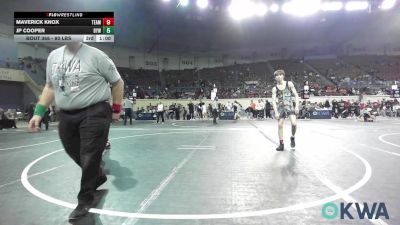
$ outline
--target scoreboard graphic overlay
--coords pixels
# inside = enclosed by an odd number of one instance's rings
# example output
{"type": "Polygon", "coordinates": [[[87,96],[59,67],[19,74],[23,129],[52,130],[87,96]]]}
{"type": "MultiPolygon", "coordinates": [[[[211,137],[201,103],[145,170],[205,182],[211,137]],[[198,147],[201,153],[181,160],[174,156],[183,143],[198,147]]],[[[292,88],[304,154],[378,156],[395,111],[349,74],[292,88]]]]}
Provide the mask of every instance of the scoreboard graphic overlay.
{"type": "Polygon", "coordinates": [[[114,12],[14,12],[14,40],[17,42],[114,42],[114,12]]]}

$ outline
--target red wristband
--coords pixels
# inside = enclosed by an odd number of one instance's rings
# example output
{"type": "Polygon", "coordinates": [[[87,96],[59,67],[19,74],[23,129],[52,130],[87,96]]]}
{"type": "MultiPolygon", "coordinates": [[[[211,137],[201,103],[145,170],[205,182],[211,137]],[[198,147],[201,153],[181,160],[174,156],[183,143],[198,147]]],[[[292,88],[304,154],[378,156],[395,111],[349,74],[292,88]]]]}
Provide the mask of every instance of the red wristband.
{"type": "Polygon", "coordinates": [[[121,105],[119,104],[113,104],[112,107],[113,113],[120,113],[121,111],[121,105]]]}

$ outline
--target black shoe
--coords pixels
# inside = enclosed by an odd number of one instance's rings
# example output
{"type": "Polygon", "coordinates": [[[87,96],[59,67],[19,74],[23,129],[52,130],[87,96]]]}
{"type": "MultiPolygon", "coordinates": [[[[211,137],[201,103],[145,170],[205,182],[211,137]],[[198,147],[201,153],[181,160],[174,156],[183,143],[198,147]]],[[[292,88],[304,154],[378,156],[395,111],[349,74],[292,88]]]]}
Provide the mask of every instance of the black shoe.
{"type": "Polygon", "coordinates": [[[71,220],[77,220],[83,217],[88,214],[90,207],[90,205],[88,204],[78,204],[78,205],[70,214],[68,219],[71,220]]]}
{"type": "Polygon", "coordinates": [[[110,142],[107,142],[105,148],[106,149],[108,150],[111,149],[111,146],[110,142]]]}
{"type": "Polygon", "coordinates": [[[290,138],[291,144],[291,148],[294,148],[295,146],[295,138],[293,137],[290,138]]]}
{"type": "Polygon", "coordinates": [[[276,148],[276,151],[283,151],[284,149],[284,144],[280,144],[279,147],[276,148]]]}
{"type": "Polygon", "coordinates": [[[99,187],[107,181],[107,179],[106,175],[103,175],[99,177],[96,182],[96,187],[95,189],[99,188],[99,187]]]}

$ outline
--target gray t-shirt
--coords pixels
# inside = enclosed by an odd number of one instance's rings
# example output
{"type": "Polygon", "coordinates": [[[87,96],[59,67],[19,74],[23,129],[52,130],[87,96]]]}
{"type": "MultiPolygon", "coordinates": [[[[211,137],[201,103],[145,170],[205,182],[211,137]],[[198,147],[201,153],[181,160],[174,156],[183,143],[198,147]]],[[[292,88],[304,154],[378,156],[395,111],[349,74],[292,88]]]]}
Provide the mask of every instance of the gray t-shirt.
{"type": "Polygon", "coordinates": [[[51,84],[54,89],[55,101],[58,107],[65,110],[72,110],[84,108],[102,101],[107,101],[111,96],[111,92],[109,84],[115,83],[120,79],[120,75],[111,59],[105,53],[98,49],[82,43],[82,45],[76,53],[72,53],[64,46],[54,50],[50,53],[47,61],[46,76],[46,82],[51,84]]]}

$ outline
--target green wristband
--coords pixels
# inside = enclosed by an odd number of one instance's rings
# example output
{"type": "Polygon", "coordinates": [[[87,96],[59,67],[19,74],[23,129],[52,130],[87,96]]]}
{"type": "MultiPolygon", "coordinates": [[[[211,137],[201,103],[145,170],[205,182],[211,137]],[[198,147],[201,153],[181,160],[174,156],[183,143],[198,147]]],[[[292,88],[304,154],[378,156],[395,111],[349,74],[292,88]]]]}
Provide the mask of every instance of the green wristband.
{"type": "Polygon", "coordinates": [[[40,104],[36,104],[35,111],[34,110],[34,115],[39,115],[37,116],[43,117],[46,111],[46,107],[45,106],[40,104]]]}

